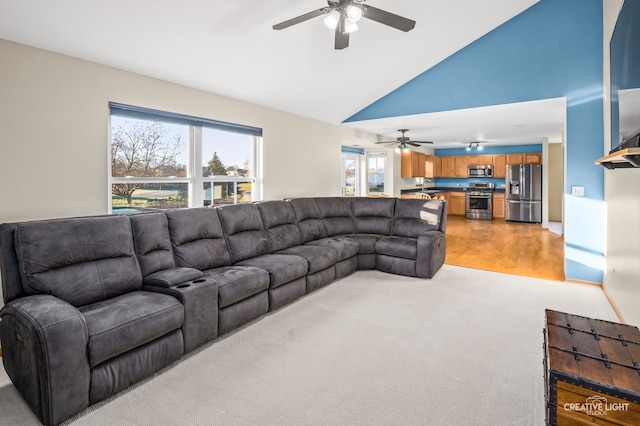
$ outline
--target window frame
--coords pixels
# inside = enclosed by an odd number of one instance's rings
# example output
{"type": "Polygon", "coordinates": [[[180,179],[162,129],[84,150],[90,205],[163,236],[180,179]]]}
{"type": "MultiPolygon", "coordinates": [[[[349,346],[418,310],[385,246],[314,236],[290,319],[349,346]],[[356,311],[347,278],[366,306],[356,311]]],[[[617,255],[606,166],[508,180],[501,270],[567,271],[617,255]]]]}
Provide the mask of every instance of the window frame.
{"type": "Polygon", "coordinates": [[[188,186],[188,207],[204,207],[204,185],[209,182],[233,183],[235,188],[233,200],[234,204],[238,201],[237,187],[239,183],[251,183],[252,187],[251,196],[251,201],[258,201],[262,199],[262,129],[254,127],[173,113],[145,108],[110,102],[109,127],[107,148],[108,152],[108,213],[113,213],[113,184],[186,183],[188,186]],[[112,116],[117,116],[134,119],[155,120],[168,123],[183,124],[188,125],[188,160],[186,177],[113,177],[112,172],[111,154],[112,140],[112,116]],[[252,173],[251,176],[217,176],[205,177],[202,172],[203,156],[203,127],[209,127],[214,129],[247,135],[250,139],[249,169],[252,173]]]}
{"type": "MultiPolygon", "coordinates": [[[[378,151],[371,151],[366,153],[366,195],[374,195],[387,194],[386,190],[387,190],[389,184],[388,179],[388,171],[389,163],[388,156],[386,152],[378,151]],[[378,191],[374,192],[370,191],[370,185],[369,180],[371,175],[372,175],[369,171],[369,160],[374,159],[384,159],[384,172],[382,173],[383,181],[383,190],[379,192],[378,191]]],[[[372,174],[378,175],[379,173],[375,172],[372,174]]]]}

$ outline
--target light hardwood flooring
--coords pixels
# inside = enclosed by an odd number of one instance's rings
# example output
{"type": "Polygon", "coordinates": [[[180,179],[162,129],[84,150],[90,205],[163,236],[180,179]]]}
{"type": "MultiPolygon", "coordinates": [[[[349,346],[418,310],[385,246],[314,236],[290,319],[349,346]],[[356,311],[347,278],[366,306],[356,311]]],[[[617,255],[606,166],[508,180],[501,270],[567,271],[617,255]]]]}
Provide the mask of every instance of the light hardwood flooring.
{"type": "Polygon", "coordinates": [[[563,237],[543,228],[540,224],[517,223],[500,220],[489,221],[466,219],[460,216],[448,216],[446,234],[447,239],[446,264],[504,273],[561,281],[565,280],[564,271],[564,250],[563,237]]]}

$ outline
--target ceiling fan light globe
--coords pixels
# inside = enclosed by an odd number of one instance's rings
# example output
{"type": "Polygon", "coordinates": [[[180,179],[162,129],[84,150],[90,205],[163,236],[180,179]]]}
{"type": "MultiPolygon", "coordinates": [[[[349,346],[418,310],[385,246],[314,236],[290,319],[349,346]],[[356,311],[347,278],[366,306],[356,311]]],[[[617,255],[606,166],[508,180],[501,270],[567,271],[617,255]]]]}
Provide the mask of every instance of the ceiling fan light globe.
{"type": "Polygon", "coordinates": [[[347,16],[349,21],[353,23],[357,23],[362,17],[363,13],[362,9],[354,5],[348,5],[346,9],[347,16]]]}
{"type": "Polygon", "coordinates": [[[477,145],[477,149],[478,151],[482,151],[483,149],[483,147],[479,145],[477,145]]]}
{"type": "Polygon", "coordinates": [[[341,17],[339,12],[336,10],[334,10],[328,14],[324,19],[324,22],[327,27],[333,30],[335,30],[341,17]]]}
{"type": "Polygon", "coordinates": [[[355,23],[347,19],[346,21],[345,19],[344,31],[347,33],[351,33],[357,30],[358,29],[358,25],[355,23]]]}

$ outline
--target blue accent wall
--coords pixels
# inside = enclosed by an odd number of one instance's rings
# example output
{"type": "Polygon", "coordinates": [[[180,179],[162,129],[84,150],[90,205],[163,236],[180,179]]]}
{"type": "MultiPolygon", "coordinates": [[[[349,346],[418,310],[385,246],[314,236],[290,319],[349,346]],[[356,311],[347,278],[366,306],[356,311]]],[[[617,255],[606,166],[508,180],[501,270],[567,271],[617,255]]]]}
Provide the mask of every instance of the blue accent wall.
{"type": "Polygon", "coordinates": [[[494,183],[494,187],[497,189],[505,189],[505,178],[435,178],[433,186],[436,187],[454,187],[467,188],[471,182],[478,183],[494,183]]]}
{"type": "Polygon", "coordinates": [[[481,151],[477,151],[474,147],[471,151],[467,151],[466,148],[457,148],[435,149],[434,152],[436,156],[448,156],[471,155],[494,154],[506,154],[529,153],[542,153],[542,144],[530,144],[528,145],[498,146],[490,146],[484,147],[481,151]]]}
{"type": "Polygon", "coordinates": [[[355,121],[563,97],[567,100],[566,170],[565,237],[565,274],[568,279],[602,282],[604,258],[604,172],[602,167],[594,165],[594,161],[603,155],[604,137],[603,106],[603,0],[541,0],[530,8],[357,113],[345,121],[355,121]],[[571,186],[583,186],[585,191],[585,197],[571,197],[571,186]]]}

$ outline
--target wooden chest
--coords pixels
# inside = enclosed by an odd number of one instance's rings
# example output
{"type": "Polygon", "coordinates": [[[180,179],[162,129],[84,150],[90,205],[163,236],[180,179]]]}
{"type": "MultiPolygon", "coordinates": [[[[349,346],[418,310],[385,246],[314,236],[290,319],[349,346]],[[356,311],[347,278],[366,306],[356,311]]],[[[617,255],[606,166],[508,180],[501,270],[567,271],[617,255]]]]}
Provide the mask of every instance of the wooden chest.
{"type": "Polygon", "coordinates": [[[553,311],[546,310],[546,326],[544,330],[544,354],[546,413],[546,424],[551,425],[640,425],[640,331],[637,327],[553,311]]]}

